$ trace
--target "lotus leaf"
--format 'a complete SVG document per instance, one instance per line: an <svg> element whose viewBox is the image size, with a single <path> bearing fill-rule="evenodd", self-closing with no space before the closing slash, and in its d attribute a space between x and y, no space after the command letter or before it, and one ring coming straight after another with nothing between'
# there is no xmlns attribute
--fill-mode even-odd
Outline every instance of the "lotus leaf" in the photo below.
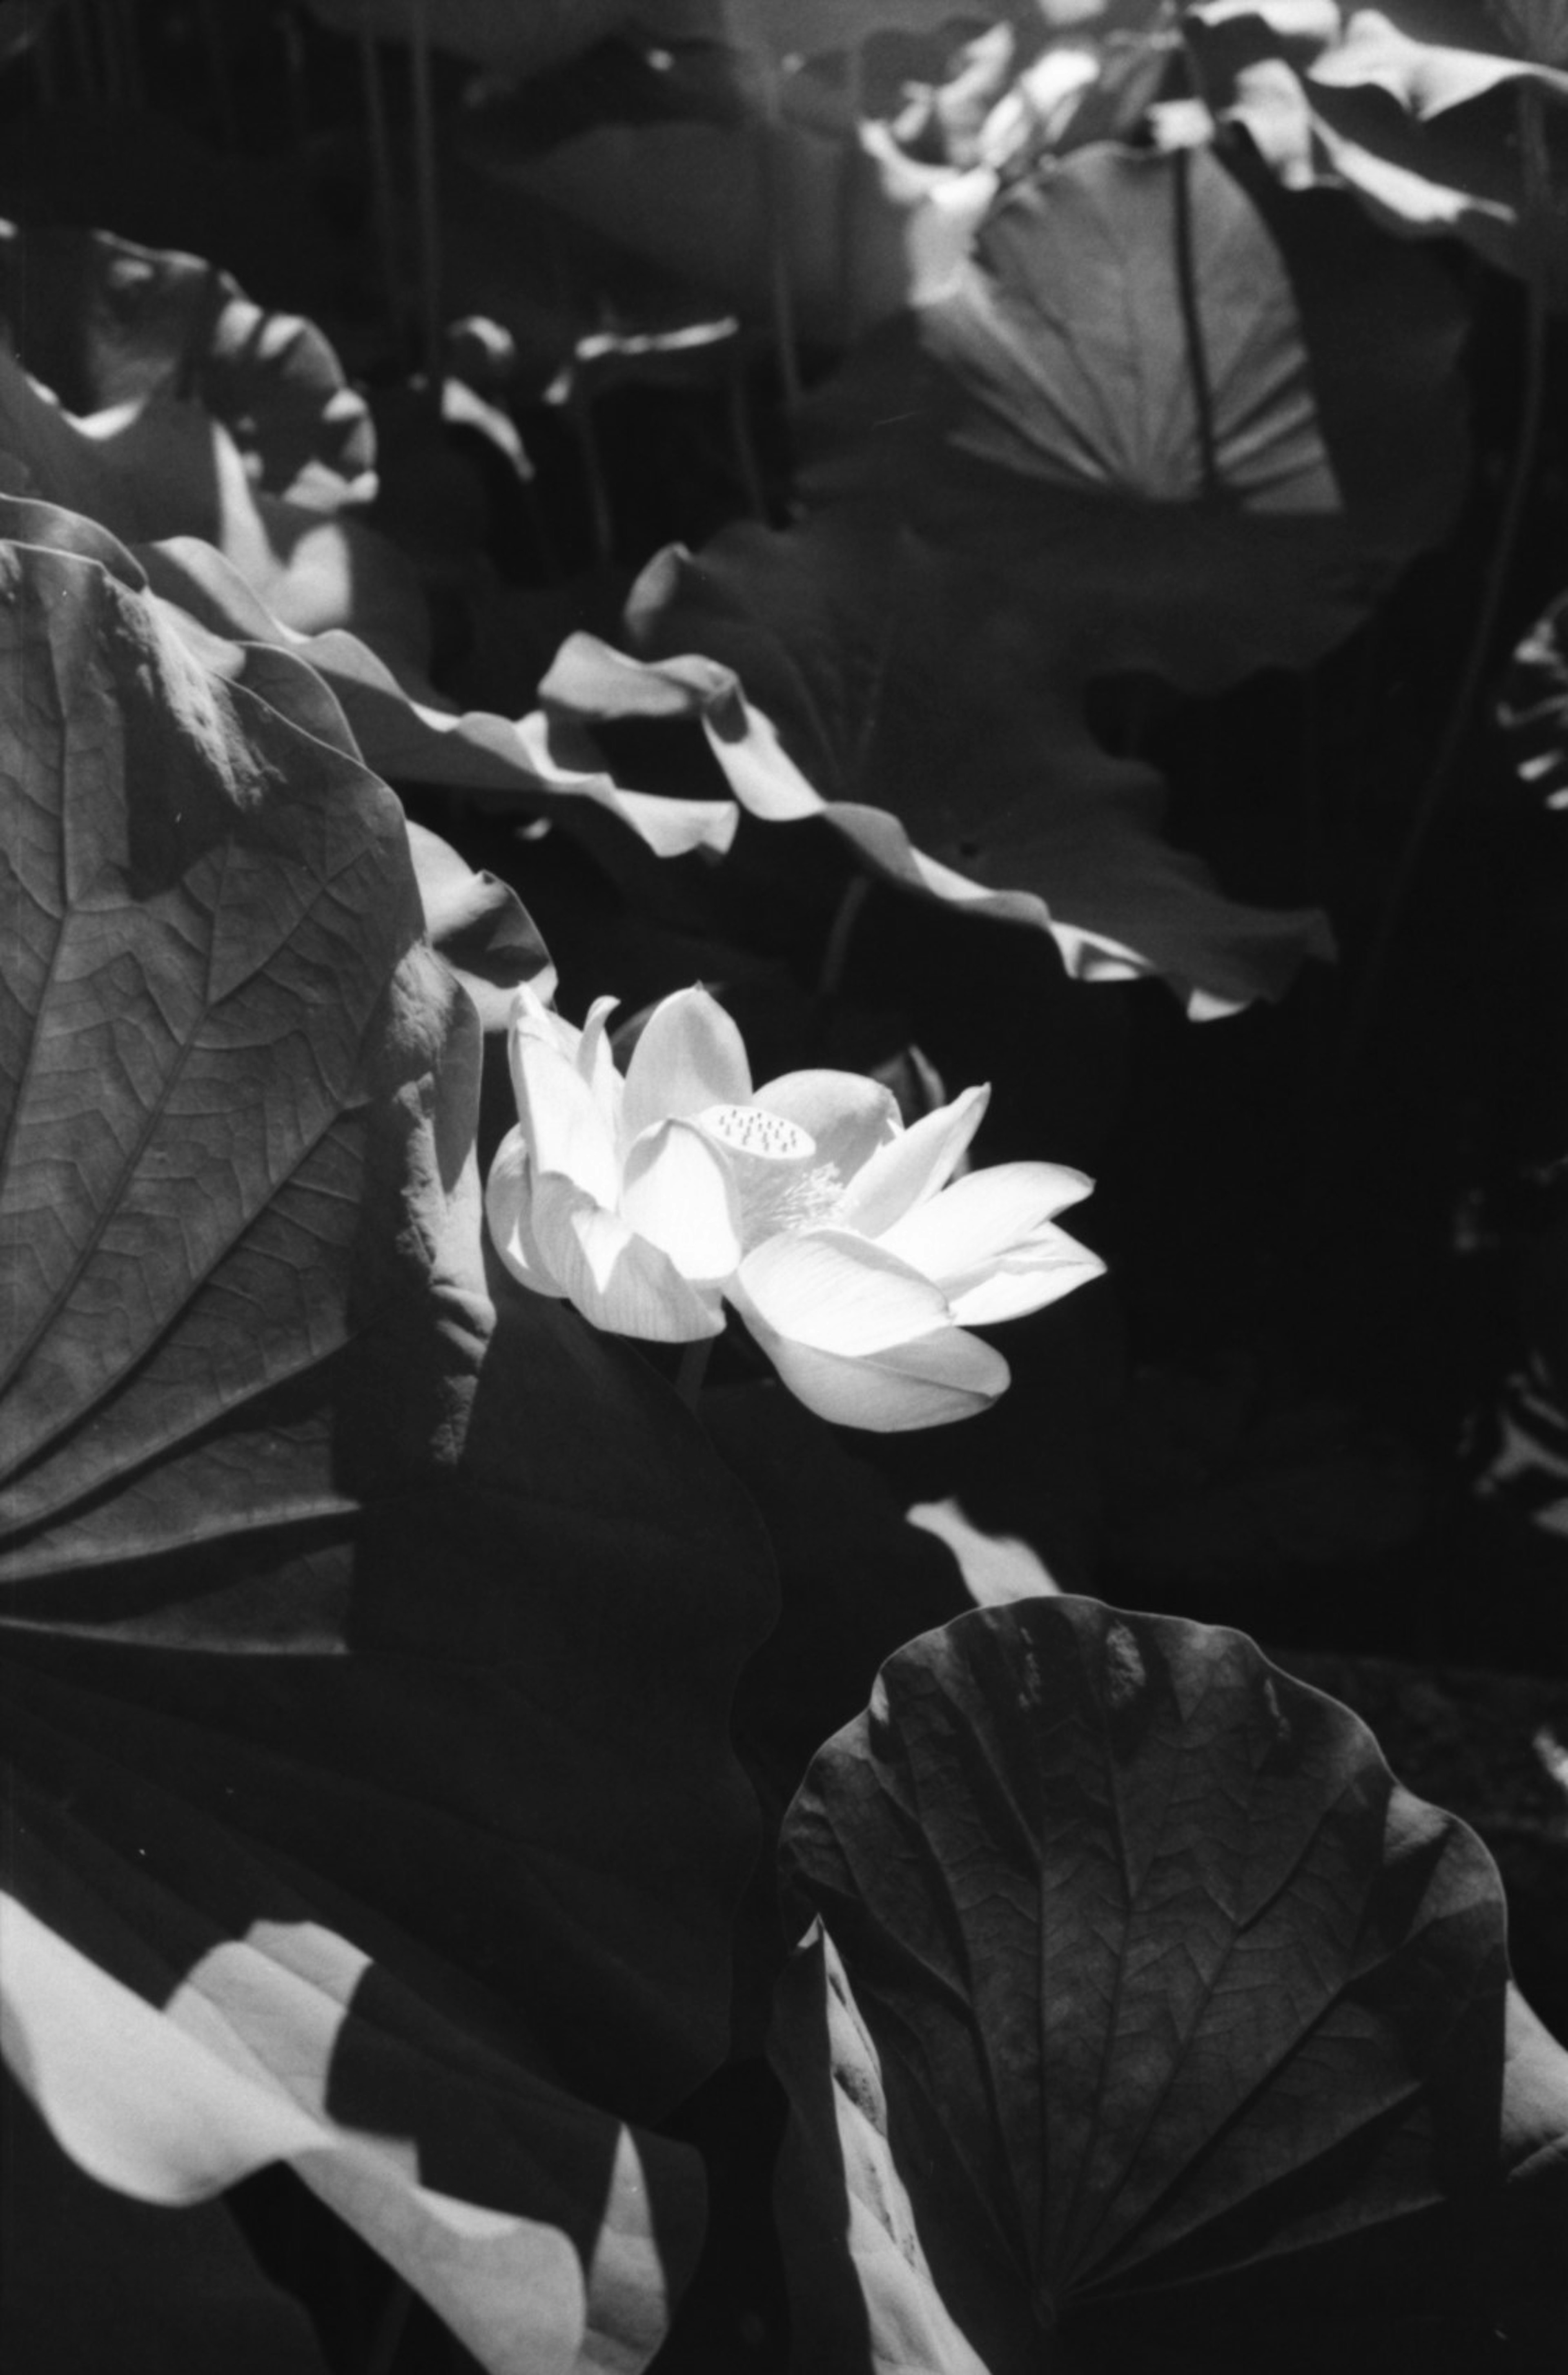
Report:
<svg viewBox="0 0 1568 2375"><path fill-rule="evenodd" d="M328 341L310 322L253 304L230 274L192 254L150 249L97 230L0 225L0 312L11 321L22 363L75 415L93 415L159 396L194 400L230 431L258 486L268 493L327 511L373 493L374 437L365 402L349 386Z"/></svg>
<svg viewBox="0 0 1568 2375"><path fill-rule="evenodd" d="M751 1512L673 1396L629 1356L486 1273L473 1143L479 1033L470 1000L423 937L420 890L398 803L358 759L320 679L292 660L257 691L208 667L124 552L94 524L22 503L4 554L6 988L0 1012L0 1222L9 1288L0 1508L0 1696L6 1709L6 2036L48 2204L97 2185L82 2234L111 2225L118 2199L200 2200L280 2156L422 2290L491 2369L571 2364L596 2347L643 2364L697 2251L701 2184L691 2155L630 2129L685 2094L724 2050L730 1916L750 1848L751 1807L725 1735L733 1674L766 1617L770 1566ZM93 2289L70 2231L36 2247L59 2298ZM312 2361L275 2302L280 2365ZM186 2331L169 2303L147 2311L147 2336ZM190 2262L172 2245L147 2263L177 2285Z"/></svg>
<svg viewBox="0 0 1568 2375"><path fill-rule="evenodd" d="M1489 2174L1546 2159L1562 2072L1503 2106L1505 1963L1502 1890L1489 1856L1465 1826L1406 1794L1350 1712L1271 1668L1244 1636L1057 1597L962 1616L889 1660L866 1713L820 1751L784 1824L785 1908L808 1937L782 2006L776 2054L797 2110L781 2212L794 2239L798 2365L1021 2374L1028 2369L1370 2368L1393 2361L1471 2368L1490 2329ZM906 2359L888 2341L917 2322L933 2341ZM1518 2029L1510 2070L1540 2050L1539 2032Z"/></svg>
<svg viewBox="0 0 1568 2375"><path fill-rule="evenodd" d="M1184 29L1206 99L1215 113L1243 125L1286 186L1338 185L1354 192L1374 219L1405 234L1458 235L1493 263L1528 277L1541 272L1561 299L1563 218L1556 197L1568 136L1568 59L1559 11L1501 0L1485 9L1463 0L1392 0L1379 10L1319 0L1305 7L1267 0L1204 0L1185 13ZM1534 131L1521 137L1521 111L1535 111Z"/></svg>

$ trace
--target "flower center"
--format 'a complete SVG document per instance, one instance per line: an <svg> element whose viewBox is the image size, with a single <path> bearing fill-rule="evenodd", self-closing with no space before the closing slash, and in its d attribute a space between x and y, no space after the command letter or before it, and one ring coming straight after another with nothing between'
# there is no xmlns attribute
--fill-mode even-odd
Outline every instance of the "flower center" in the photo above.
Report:
<svg viewBox="0 0 1568 2375"><path fill-rule="evenodd" d="M843 1195L844 1183L836 1164L813 1160L818 1151L814 1138L799 1125L756 1105L709 1107L697 1117L700 1128L730 1152L731 1171L739 1198L742 1244L748 1251L769 1236L827 1220Z"/></svg>
<svg viewBox="0 0 1568 2375"><path fill-rule="evenodd" d="M788 1119L756 1105L731 1105L709 1107L697 1117L701 1128L736 1152L770 1162L798 1163L815 1152L815 1142L808 1133Z"/></svg>

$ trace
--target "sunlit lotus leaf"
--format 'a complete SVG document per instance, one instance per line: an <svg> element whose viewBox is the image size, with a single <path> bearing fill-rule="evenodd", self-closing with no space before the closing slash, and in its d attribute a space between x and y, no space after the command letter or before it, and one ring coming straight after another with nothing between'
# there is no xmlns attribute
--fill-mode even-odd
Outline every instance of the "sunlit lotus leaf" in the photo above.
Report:
<svg viewBox="0 0 1568 2375"><path fill-rule="evenodd" d="M475 794L487 807L580 820L583 809L596 810L665 857L707 847L722 854L734 838L737 812L724 800L656 797L619 784L582 724L584 703L567 691L578 646L593 646L593 638L573 637L540 688L542 707L515 721L484 711L459 711L409 666L395 672L355 635L339 629L308 636L285 628L220 553L194 538L175 538L136 549L149 586L180 612L179 631L195 641L213 668L265 685L269 651L283 651L317 672L337 701L360 756L391 781L444 786Z"/></svg>
<svg viewBox="0 0 1568 2375"><path fill-rule="evenodd" d="M785 2263L811 2275L796 2285L792 2301L793 2366L860 2370L870 2375L990 2375L937 2291L890 2135L889 2105L877 2043L860 2011L833 1941L816 1920L776 1986L772 2050L775 2065L791 2097L792 2114L775 2187Z"/></svg>
<svg viewBox="0 0 1568 2375"><path fill-rule="evenodd" d="M9 456L8 489L94 518L124 544L181 536L199 538L217 549L282 623L304 633L351 627L394 668L422 668L430 634L425 599L413 566L387 539L352 516L334 516L253 486L242 454L226 427L195 402L162 391L77 419L0 347L0 456Z"/></svg>
<svg viewBox="0 0 1568 2375"><path fill-rule="evenodd" d="M843 840L872 878L971 913L1048 931L1074 978L1118 982L1157 973L1172 980L1197 1016L1227 1011L1290 976L1306 946L1326 955L1330 945L1317 917L1244 909L1224 900L1203 868L1161 845L1150 829L1159 817L1158 784L1147 769L1119 769L1076 723L1072 741L1092 762L1095 783L1118 782L1115 804L1074 806L1057 826L1024 807L1020 819L1059 867L1060 898L979 882L963 849L961 872L916 845L909 828L936 839L951 832L951 809L920 803L948 798L967 754L953 756L949 738L968 732L969 720L944 706L952 644L934 662L933 621L917 605L942 573L937 557L850 522L822 522L787 535L737 527L693 558L672 548L643 573L628 615L632 639L658 657L642 662L584 635L569 639L540 690L553 706L591 725L656 716L697 720L741 810L768 825L818 821ZM1039 791L1040 707L1020 703L1009 668L1005 695L991 715L988 786L1026 779L1030 794ZM732 867L767 869L766 843L735 846ZM904 619L905 570L917 587ZM960 626L944 611L943 633L970 632ZM952 613L962 621L966 604L955 589ZM1067 730L1054 709L1047 732Z"/></svg>
<svg viewBox="0 0 1568 2375"><path fill-rule="evenodd" d="M374 438L365 402L349 386L327 340L310 322L253 304L230 275L194 254L147 248L100 230L0 225L0 314L8 320L20 361L74 415L94 415L160 396L192 400L228 428L257 488L323 511L373 494Z"/></svg>
<svg viewBox="0 0 1568 2375"><path fill-rule="evenodd" d="M263 2268L224 2202L193 2204L173 2217L167 2208L112 2192L87 2175L63 2150L21 2086L0 2060L0 2120L6 2153L8 2231L18 2246L7 2253L6 2344L8 2363L20 2375L46 2375L53 2366L88 2367L107 2357L124 2375L163 2375L166 2369L218 2363L234 2375L329 2375L330 2364L305 2306ZM3 1940L0 1936L0 1986L4 1986Z"/></svg>
<svg viewBox="0 0 1568 2375"><path fill-rule="evenodd" d="M797 2108L781 2206L798 2315L819 2337L797 2364L1019 2375L1045 2362L1111 2370L1474 2365L1491 2330L1500 2272L1487 2262L1487 2215L1505 2168L1526 2168L1554 2117L1550 2087L1504 2110L1504 1910L1497 1873L1473 1834L1400 1789L1350 1712L1271 1668L1244 1636L1058 1597L963 1616L889 1660L867 1713L821 1750L786 1821L783 1851L786 1904L797 1927L816 1922L783 2002L776 2055ZM901 2246L900 2286L933 2338L932 2355L902 2361L888 2348L887 2239Z"/></svg>
<svg viewBox="0 0 1568 2375"><path fill-rule="evenodd" d="M127 585L146 591L148 605L216 680L241 685L316 738L353 761L366 758L365 742L355 735L325 668L312 666L321 649L344 645L367 679L386 688L388 704L418 717L417 707L366 648L348 636L305 637L283 629L217 552L192 540L143 548L139 557L86 517L45 504L0 496L0 528L12 542L99 561ZM546 996L555 976L547 949L513 890L488 873L477 873L433 831L410 823L407 831L427 937L462 980L489 1031L504 1028L514 987L526 980ZM161 602L155 589L160 582L209 611L227 633L214 632L187 609ZM211 585L223 598L202 603L203 588ZM372 743L381 712L372 709L370 724ZM436 765L422 770L426 779L441 780ZM393 772L379 748L380 774ZM432 736L437 754L446 746Z"/></svg>
<svg viewBox="0 0 1568 2375"><path fill-rule="evenodd" d="M689 2156L626 2131L685 2094L724 2051L730 1911L749 1859L750 1810L725 1734L732 1676L766 1614L767 1560L744 1502L668 1390L573 1319L487 1275L473 1145L480 1040L471 1003L430 947L399 804L328 727L331 696L311 669L281 653L265 694L209 668L100 527L20 504L4 556L6 934L0 1025L0 1207L10 1321L0 1395L0 1686L7 1751L5 1887L29 1918L4 1921L8 2060L60 2149L99 2185L157 2202L205 2195L279 2154L422 2290L489 2368L520 2369L612 2349L643 2365L697 2250L701 2181ZM71 2291L91 2286L53 2235L36 2244Z"/></svg>

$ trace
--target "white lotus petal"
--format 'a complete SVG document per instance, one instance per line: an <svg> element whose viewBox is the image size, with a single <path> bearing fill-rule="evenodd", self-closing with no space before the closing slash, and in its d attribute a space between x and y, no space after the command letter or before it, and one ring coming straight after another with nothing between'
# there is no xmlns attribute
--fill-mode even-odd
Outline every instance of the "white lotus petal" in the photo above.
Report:
<svg viewBox="0 0 1568 2375"><path fill-rule="evenodd" d="M948 1301L926 1277L871 1242L835 1229L808 1229L774 1235L747 1255L737 1275L749 1312L791 1341L854 1358L875 1353L950 1326Z"/></svg>
<svg viewBox="0 0 1568 2375"><path fill-rule="evenodd" d="M574 1060L541 1039L519 1034L513 1038L513 1072L522 1128L536 1176L554 1175L572 1180L603 1208L614 1208L619 1197L619 1169L612 1130L591 1087L578 1072Z"/></svg>
<svg viewBox="0 0 1568 2375"><path fill-rule="evenodd" d="M511 1273L531 1290L554 1297L562 1297L566 1291L552 1278L536 1240L531 1221L535 1184L523 1129L514 1127L501 1142L488 1179L485 1198L487 1223L498 1252Z"/></svg>
<svg viewBox="0 0 1568 2375"><path fill-rule="evenodd" d="M880 1244L951 1292L970 1286L1007 1257L1024 1248L1057 1211L1090 1191L1092 1184L1079 1173L1043 1163L1017 1162L971 1173L910 1211L878 1235Z"/></svg>
<svg viewBox="0 0 1568 2375"><path fill-rule="evenodd" d="M638 1235L666 1253L685 1278L694 1281L719 1281L732 1274L741 1258L738 1195L726 1164L700 1129L678 1119L644 1131L627 1154L620 1202L621 1216Z"/></svg>
<svg viewBox="0 0 1568 2375"><path fill-rule="evenodd" d="M708 1106L747 1103L751 1095L750 1071L741 1035L736 1023L706 991L699 987L675 993L656 1006L639 1039L627 1069L622 1125L628 1139L635 1139L644 1128L668 1118L687 1118Z"/></svg>
<svg viewBox="0 0 1568 2375"><path fill-rule="evenodd" d="M583 1034L544 1001L531 984L521 984L514 989L511 1018L511 1040L525 1038L553 1047L572 1060L575 1058Z"/></svg>
<svg viewBox="0 0 1568 2375"><path fill-rule="evenodd" d="M1008 1256L997 1269L966 1285L948 1285L955 1318L964 1326L987 1326L1034 1312L1105 1272L1102 1258L1060 1230L1047 1224L1026 1247Z"/></svg>
<svg viewBox="0 0 1568 2375"><path fill-rule="evenodd" d="M979 1414L1007 1388L1010 1375L1007 1362L991 1346L952 1326L867 1357L847 1357L793 1341L768 1327L747 1298L734 1297L742 1318L793 1393L817 1414L832 1423L879 1432L912 1431Z"/></svg>
<svg viewBox="0 0 1568 2375"><path fill-rule="evenodd" d="M613 1139L619 1143L624 1085L616 1066L608 1037L608 1021L620 1002L610 996L595 998L588 1013L576 1052L575 1061L580 1076L587 1082Z"/></svg>
<svg viewBox="0 0 1568 2375"><path fill-rule="evenodd" d="M853 1178L836 1215L840 1223L871 1237L883 1239L890 1225L942 1189L967 1149L986 1110L991 1092L988 1084L969 1089L949 1104L922 1117L900 1135L878 1149Z"/></svg>
<svg viewBox="0 0 1568 2375"><path fill-rule="evenodd" d="M722 1303L716 1289L700 1287L686 1280L665 1252L639 1236L618 1213L605 1210L566 1178L552 1176L538 1180L533 1211L533 1226L544 1260L577 1310L598 1328L648 1341L684 1342L717 1335L725 1326Z"/></svg>
<svg viewBox="0 0 1568 2375"><path fill-rule="evenodd" d="M879 1149L902 1132L896 1099L882 1084L859 1074L812 1069L781 1076L757 1091L754 1103L796 1123L815 1140L816 1159L847 1183Z"/></svg>

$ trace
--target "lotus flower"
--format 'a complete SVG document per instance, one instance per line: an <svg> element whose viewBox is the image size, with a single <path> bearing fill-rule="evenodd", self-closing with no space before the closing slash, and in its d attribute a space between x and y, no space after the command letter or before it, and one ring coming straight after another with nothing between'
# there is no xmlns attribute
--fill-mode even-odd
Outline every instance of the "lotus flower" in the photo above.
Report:
<svg viewBox="0 0 1568 2375"><path fill-rule="evenodd" d="M679 992L654 1010L621 1081L604 1036L612 1001L598 1000L579 1034L522 988L514 1010L511 1054L521 1121L498 1152L487 1198L490 1226L503 1258L526 1286L568 1297L596 1324L640 1336L683 1341L718 1333L727 1299L794 1393L827 1419L884 1432L939 1424L983 1410L1009 1382L1006 1360L968 1329L1026 1314L1100 1273L1102 1262L1053 1224L1055 1214L1091 1189L1079 1172L1026 1161L955 1177L990 1096L976 1087L905 1129L890 1092L863 1076L822 1069L790 1073L755 1091L737 1026L701 988Z"/></svg>
<svg viewBox="0 0 1568 2375"><path fill-rule="evenodd" d="M690 1117L749 1095L750 1073L737 1028L707 994L697 988L665 999L648 1021L623 1080L617 1071L606 1033L615 999L596 999L581 1032L552 1012L525 985L515 993L508 1051L520 1120L499 1148L487 1186L487 1215L493 1241L509 1269L528 1288L570 1300L585 1317L607 1330L656 1341L687 1341L719 1334L725 1325L721 1289L740 1261L736 1193L724 1149Z"/></svg>

